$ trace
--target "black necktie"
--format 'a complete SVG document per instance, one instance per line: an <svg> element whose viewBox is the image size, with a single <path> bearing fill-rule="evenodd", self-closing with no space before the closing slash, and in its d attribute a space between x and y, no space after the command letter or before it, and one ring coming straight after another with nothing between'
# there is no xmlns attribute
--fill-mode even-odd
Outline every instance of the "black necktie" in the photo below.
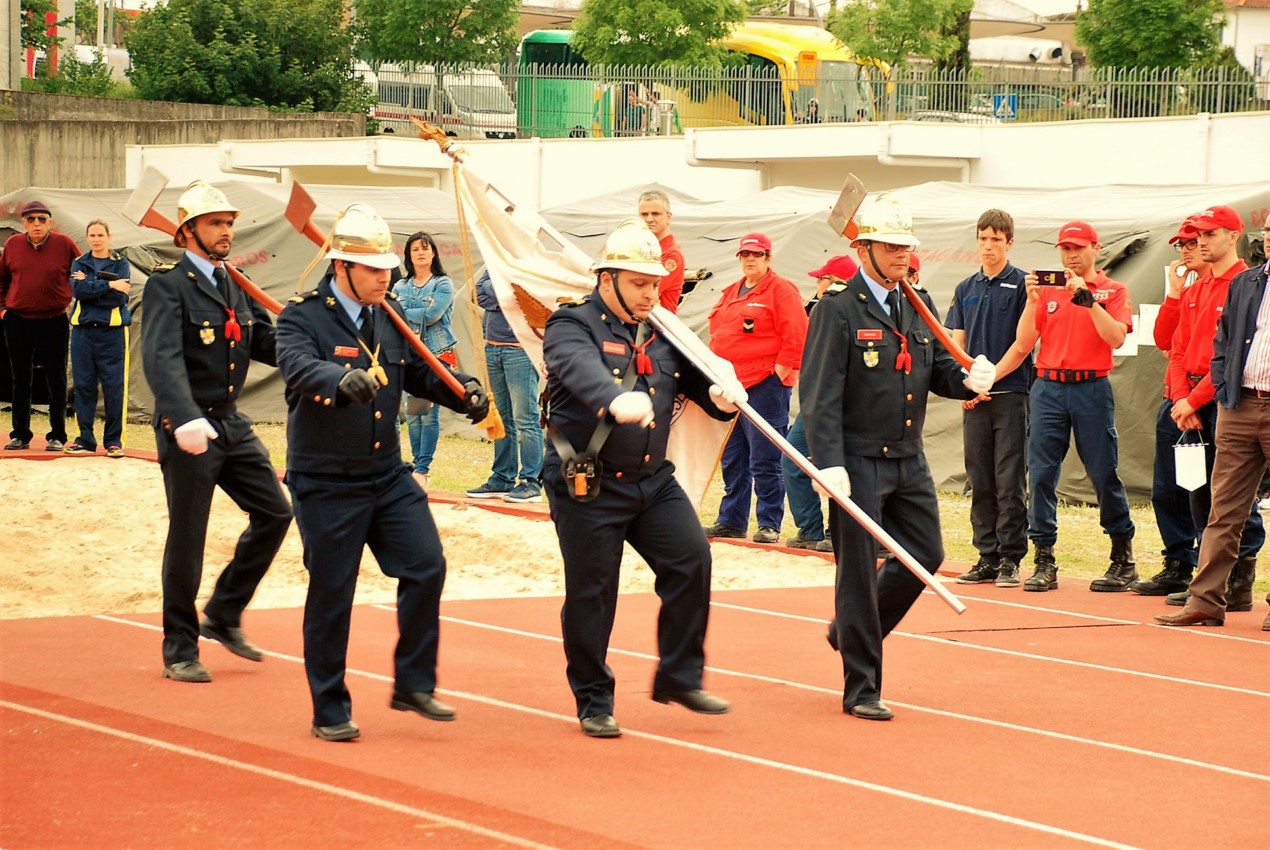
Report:
<svg viewBox="0 0 1270 850"><path fill-rule="evenodd" d="M888 293L887 300L890 311L890 316L894 324L899 328L900 320L900 306L898 286Z"/></svg>
<svg viewBox="0 0 1270 850"><path fill-rule="evenodd" d="M216 284L223 294L226 292L227 282L227 273L224 266L216 266L213 270L213 277Z"/></svg>
<svg viewBox="0 0 1270 850"><path fill-rule="evenodd" d="M360 324L361 333L368 346L373 350L374 340L374 323L373 314L369 306L364 306L361 311Z"/></svg>

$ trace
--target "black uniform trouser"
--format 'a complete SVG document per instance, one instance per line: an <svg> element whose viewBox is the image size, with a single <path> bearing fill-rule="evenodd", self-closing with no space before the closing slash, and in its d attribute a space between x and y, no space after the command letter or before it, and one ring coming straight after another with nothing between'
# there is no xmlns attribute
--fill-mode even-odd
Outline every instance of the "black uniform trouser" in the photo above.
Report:
<svg viewBox="0 0 1270 850"><path fill-rule="evenodd" d="M888 556L880 570L876 568L877 541L835 502L831 501L830 528L837 564L835 587L835 621L844 670L843 710L880 699L882 686L882 640L901 620L924 589L924 584L893 556ZM934 575L944 557L935 490L925 457L893 459L847 456L845 465L851 479L852 501L886 530L921 566Z"/></svg>
<svg viewBox="0 0 1270 850"><path fill-rule="evenodd" d="M963 412L964 459L971 490L970 518L975 546L980 555L994 561L1004 557L1019 563L1027 553L1027 437L1029 396L1023 392L1006 392L992 396L990 400Z"/></svg>
<svg viewBox="0 0 1270 850"><path fill-rule="evenodd" d="M679 691L700 689L705 661L704 643L709 611L711 552L692 504L673 476L673 464L665 463L653 475L638 481L605 475L599 495L589 503L576 502L568 494L557 456L551 455L544 470L544 482L564 561L566 595L561 614L567 677L577 703L578 717L613 714L615 679L605 660L615 616L623 543L628 541L654 572L656 593L662 601L657 628L660 661L653 682L654 690Z"/></svg>
<svg viewBox="0 0 1270 850"><path fill-rule="evenodd" d="M351 719L352 699L345 684L347 648L354 595L364 546L369 546L384 574L398 580L397 611L399 638L394 655L394 689L398 691L434 693L439 636L439 605L446 571L441 542L424 494L403 463L384 474L361 477L288 471L286 480L293 496L297 523L304 546L304 561L310 577L303 622L305 667L314 707L313 725L332 726Z"/></svg>
<svg viewBox="0 0 1270 850"><path fill-rule="evenodd" d="M265 447L251 429L251 421L238 413L221 419L209 420L220 434L200 456L182 452L169 431L156 425L156 442L167 496L169 525L162 566L163 606L163 656L165 665L199 658L196 600L201 582L207 529L214 490L218 485L249 518L249 524L238 540L232 560L218 578L212 595L204 609L208 617L228 626L239 626L242 614L284 540L292 514Z"/></svg>
<svg viewBox="0 0 1270 850"><path fill-rule="evenodd" d="M8 310L3 321L4 331L12 378L12 424L11 437L28 441L32 438L31 423L32 391L35 361L42 364L48 389L49 415L50 421L46 439L66 442L67 363L70 333L69 319L65 314L43 319L28 319Z"/></svg>

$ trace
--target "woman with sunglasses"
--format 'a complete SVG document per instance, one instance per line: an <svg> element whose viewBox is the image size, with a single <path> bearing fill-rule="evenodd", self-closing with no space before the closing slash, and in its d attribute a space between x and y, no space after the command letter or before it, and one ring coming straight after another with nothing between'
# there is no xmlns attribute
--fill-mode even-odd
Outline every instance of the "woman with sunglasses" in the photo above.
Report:
<svg viewBox="0 0 1270 850"><path fill-rule="evenodd" d="M452 368L457 368L457 357L454 351L457 339L451 328L454 287L452 279L445 273L435 240L428 233L416 232L407 239L404 251L404 259L407 276L394 285L393 294L404 309L407 323L423 340L429 350ZM407 398L405 402L408 431L415 477L424 491L428 489L430 467L439 438L439 409L434 405L419 399Z"/></svg>
<svg viewBox="0 0 1270 850"><path fill-rule="evenodd" d="M731 362L749 397L749 405L783 436L788 431L790 402L800 363L809 321L796 285L771 270L771 239L759 232L742 237L737 254L743 277L725 289L709 316L711 350ZM722 456L724 494L716 523L706 528L707 537L745 538L749 522L751 488L756 498L758 529L752 538L756 543L777 544L784 515L785 489L778 448L748 420L741 417L733 429Z"/></svg>

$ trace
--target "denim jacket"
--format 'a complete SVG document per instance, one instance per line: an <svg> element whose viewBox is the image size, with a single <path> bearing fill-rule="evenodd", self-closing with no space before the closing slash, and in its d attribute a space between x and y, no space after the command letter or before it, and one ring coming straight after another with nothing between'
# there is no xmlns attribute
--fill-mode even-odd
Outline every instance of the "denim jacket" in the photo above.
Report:
<svg viewBox="0 0 1270 850"><path fill-rule="evenodd" d="M451 328L451 321L454 293L454 287L450 276L433 276L421 286L416 286L414 277L402 278L393 288L393 293L404 310L407 323L415 332L420 334L427 348L435 355L451 350L458 342Z"/></svg>

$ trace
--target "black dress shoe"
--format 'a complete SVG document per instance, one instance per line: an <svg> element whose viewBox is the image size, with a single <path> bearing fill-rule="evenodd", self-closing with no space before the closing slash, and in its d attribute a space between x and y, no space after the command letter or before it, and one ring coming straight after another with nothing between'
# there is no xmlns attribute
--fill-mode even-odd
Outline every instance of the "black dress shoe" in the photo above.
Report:
<svg viewBox="0 0 1270 850"><path fill-rule="evenodd" d="M196 659L176 663L164 666L162 676L179 682L202 683L208 683L212 681L212 677L210 671Z"/></svg>
<svg viewBox="0 0 1270 850"><path fill-rule="evenodd" d="M431 693L419 692L400 692L394 691L390 703L390 708L401 711L413 711L429 719L437 721L453 721L456 715L455 710L451 707L440 702Z"/></svg>
<svg viewBox="0 0 1270 850"><path fill-rule="evenodd" d="M621 736L621 731L612 714L607 714L581 718L579 722L582 730L587 736L597 738L616 738Z"/></svg>
<svg viewBox="0 0 1270 850"><path fill-rule="evenodd" d="M840 652L837 630L835 621L829 621L827 628L826 639L831 648L836 652Z"/></svg>
<svg viewBox="0 0 1270 850"><path fill-rule="evenodd" d="M205 616L200 625L200 632L201 636L220 643L233 654L251 661L260 662L263 658L263 652L248 641L240 628L222 624Z"/></svg>
<svg viewBox="0 0 1270 850"><path fill-rule="evenodd" d="M854 705L849 709L849 713L856 717L864 719L885 721L893 718L893 711L879 700L877 701Z"/></svg>
<svg viewBox="0 0 1270 850"><path fill-rule="evenodd" d="M656 702L663 704L677 703L697 713L716 715L727 713L729 709L729 702L700 689L675 692L653 690L652 699Z"/></svg>
<svg viewBox="0 0 1270 850"><path fill-rule="evenodd" d="M311 730L312 736L327 741L346 741L360 737L360 728L350 720L338 724L327 726L313 726Z"/></svg>

